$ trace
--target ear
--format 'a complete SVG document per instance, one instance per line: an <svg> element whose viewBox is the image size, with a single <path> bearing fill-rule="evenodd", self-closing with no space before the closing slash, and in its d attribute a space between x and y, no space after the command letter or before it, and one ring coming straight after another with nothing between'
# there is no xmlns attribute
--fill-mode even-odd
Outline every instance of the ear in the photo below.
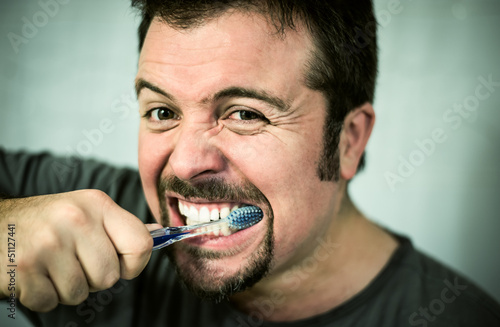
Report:
<svg viewBox="0 0 500 327"><path fill-rule="evenodd" d="M371 104L367 102L349 113L344 120L344 126L342 130L339 144L340 158L340 172L343 179L348 180L354 177L361 157L364 151L375 122L375 113Z"/></svg>

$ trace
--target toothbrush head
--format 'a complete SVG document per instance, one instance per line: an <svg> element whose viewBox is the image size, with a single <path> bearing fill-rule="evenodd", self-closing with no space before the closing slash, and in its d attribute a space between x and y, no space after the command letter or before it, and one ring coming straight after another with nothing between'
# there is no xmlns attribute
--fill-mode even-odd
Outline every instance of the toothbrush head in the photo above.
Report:
<svg viewBox="0 0 500 327"><path fill-rule="evenodd" d="M245 229L254 225L260 221L263 217L263 213L261 209L255 206L246 206L248 207L243 207L235 210L230 213L230 215L226 217L228 224L229 228L235 230L240 230Z"/></svg>

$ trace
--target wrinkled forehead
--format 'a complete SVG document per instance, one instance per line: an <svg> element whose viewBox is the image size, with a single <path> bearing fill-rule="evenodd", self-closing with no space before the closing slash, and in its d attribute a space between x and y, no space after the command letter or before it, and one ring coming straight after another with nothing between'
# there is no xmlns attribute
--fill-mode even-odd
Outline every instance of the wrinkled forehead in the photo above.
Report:
<svg viewBox="0 0 500 327"><path fill-rule="evenodd" d="M275 27L262 14L236 11L228 11L220 16L209 20L203 24L187 29L181 29L172 27L157 17L153 20L147 33L139 61L139 65L145 62L159 62L166 61L171 64L185 65L190 64L199 64L216 59L239 60L260 59L264 65L267 59L279 57L285 57L299 59L305 59L312 48L312 44L308 34L298 26L296 30L289 30L284 34L278 33Z"/></svg>

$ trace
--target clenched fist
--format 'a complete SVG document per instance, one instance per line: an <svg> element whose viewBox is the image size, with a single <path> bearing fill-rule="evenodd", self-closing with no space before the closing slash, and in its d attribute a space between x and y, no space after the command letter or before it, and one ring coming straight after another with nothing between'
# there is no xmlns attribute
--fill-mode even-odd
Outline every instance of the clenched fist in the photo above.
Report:
<svg viewBox="0 0 500 327"><path fill-rule="evenodd" d="M115 284L119 278L130 279L135 277L143 270L150 258L153 242L148 230L160 228L158 224L145 225L135 216L121 208L103 192L95 190L82 190L73 192L0 201L0 265L5 268L9 263L7 245L9 224L14 224L15 230L16 296L22 304L34 311L46 312L56 307L58 303L76 305L84 301L88 296L89 292L107 289ZM0 276L0 297L4 297L11 293L8 289L10 275L3 272Z"/></svg>

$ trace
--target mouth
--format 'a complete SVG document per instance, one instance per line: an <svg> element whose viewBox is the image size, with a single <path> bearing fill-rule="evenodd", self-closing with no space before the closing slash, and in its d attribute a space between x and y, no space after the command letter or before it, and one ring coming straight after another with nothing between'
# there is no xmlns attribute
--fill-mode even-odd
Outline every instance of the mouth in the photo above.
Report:
<svg viewBox="0 0 500 327"><path fill-rule="evenodd" d="M194 225L213 221L217 221L225 218L233 211L239 208L248 205L240 203L239 204L227 203L199 203L187 202L187 201L178 199L178 210L186 225ZM211 235L217 236L221 235L224 236L228 236L232 234L232 232L226 224L221 230L212 231ZM210 236L210 233L206 234Z"/></svg>
<svg viewBox="0 0 500 327"><path fill-rule="evenodd" d="M255 204L239 202L210 202L204 199L185 199L174 196L166 196L170 220L170 225L175 226L194 225L203 223L207 223L225 218L233 211L241 207L250 206ZM253 239L259 234L260 223L248 228L237 231L230 229L227 225L219 230L210 231L203 235L185 240L183 242L199 246L210 247L215 249L240 248Z"/></svg>

